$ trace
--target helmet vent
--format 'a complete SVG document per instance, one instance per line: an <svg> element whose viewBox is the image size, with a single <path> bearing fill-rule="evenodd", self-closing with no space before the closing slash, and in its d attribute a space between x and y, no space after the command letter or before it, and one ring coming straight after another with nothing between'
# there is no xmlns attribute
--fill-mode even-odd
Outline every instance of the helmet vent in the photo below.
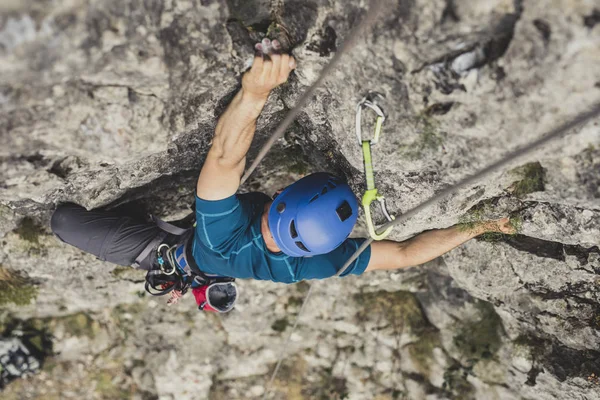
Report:
<svg viewBox="0 0 600 400"><path fill-rule="evenodd" d="M344 201L336 210L336 212L339 218L342 222L346 220L350 217L352 216L352 209L350 205L347 201Z"/></svg>
<svg viewBox="0 0 600 400"><path fill-rule="evenodd" d="M296 241L295 243L297 246L297 247L306 252L310 252L309 251L304 244L300 241Z"/></svg>
<svg viewBox="0 0 600 400"><path fill-rule="evenodd" d="M335 183L334 183L331 181L330 180L327 184L327 185L330 189L334 189L336 187Z"/></svg>
<svg viewBox="0 0 600 400"><path fill-rule="evenodd" d="M316 200L319 196L319 194L317 194L311 198L309 202L310 203L311 203Z"/></svg>
<svg viewBox="0 0 600 400"><path fill-rule="evenodd" d="M328 189L326 185L322 190L321 195L323 195L327 193L328 191Z"/></svg>
<svg viewBox="0 0 600 400"><path fill-rule="evenodd" d="M292 220L290 224L290 234L292 238L297 238L298 236L298 234L296 229L294 220Z"/></svg>

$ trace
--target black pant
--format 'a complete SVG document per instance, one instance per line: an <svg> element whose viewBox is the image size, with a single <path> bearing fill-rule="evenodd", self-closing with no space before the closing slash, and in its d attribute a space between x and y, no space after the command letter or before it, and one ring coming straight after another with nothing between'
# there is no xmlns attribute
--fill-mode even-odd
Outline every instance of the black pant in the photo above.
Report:
<svg viewBox="0 0 600 400"><path fill-rule="evenodd" d="M131 265L150 242L162 232L156 224L135 219L115 211L95 210L88 211L84 208L75 204L64 204L59 206L52 216L51 221L51 228L58 238L64 242L94 255L102 260L121 265ZM148 257L155 256L153 251Z"/></svg>

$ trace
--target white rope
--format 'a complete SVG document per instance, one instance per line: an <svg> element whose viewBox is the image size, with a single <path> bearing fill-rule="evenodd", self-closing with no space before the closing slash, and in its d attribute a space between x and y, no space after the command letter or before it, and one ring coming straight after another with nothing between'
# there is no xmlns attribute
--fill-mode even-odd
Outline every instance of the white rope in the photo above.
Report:
<svg viewBox="0 0 600 400"><path fill-rule="evenodd" d="M518 158L523 156L544 145L550 141L560 137L572 129L591 120L600 115L600 103L596 103L587 111L580 114L571 120L563 124L544 135L538 139L518 149L511 151L508 155L478 172L443 190L417 206L409 210L394 220L386 223L379 228L380 232L397 225L407 220L421 211L460 189L464 188L471 185L477 181L508 165ZM369 239L363 243L359 249L349 258L337 275L341 275L364 250L372 243L373 239Z"/></svg>
<svg viewBox="0 0 600 400"><path fill-rule="evenodd" d="M280 352L277 363L270 379L266 386L264 391L263 400L267 399L270 389L275 379L283 361L285 358L285 354L292 336L296 329L304 309L312 292L313 286L315 284L311 284L304 298L303 302L296 318L295 322L290 331L289 334L280 350Z"/></svg>
<svg viewBox="0 0 600 400"><path fill-rule="evenodd" d="M504 167L518 158L534 150L550 141L563 135L573 128L590 120L600 114L600 104L596 104L590 110L579 115L572 120L551 131L537 140L525 146L510 153L505 157L495 163L451 186L439 192L424 202L391 221L380 227L380 232L404 222L424 209L460 189L470 185L476 181ZM349 35L330 62L321 72L319 77L300 98L294 107L289 111L284 119L261 149L253 162L247 170L241 180L241 185L245 183L278 139L282 137L285 132L317 89L339 63L342 56L356 45L359 35L374 24L383 8L384 0L371 1L371 6L366 16L360 23ZM282 347L274 370L265 388L263 400L267 399L270 389L285 358L289 342L298 325L300 318L311 295L314 284L311 284L294 323ZM338 271L335 276L341 276L357 258L366 250L374 240L371 238L366 240Z"/></svg>
<svg viewBox="0 0 600 400"><path fill-rule="evenodd" d="M284 119L261 149L259 153L242 178L240 185L244 184L278 139L282 137L286 130L295 119L305 105L314 94L316 90L321 84L333 71L340 61L344 54L350 51L356 44L361 33L366 32L374 23L378 21L378 17L383 9L384 0L371 1L371 5L367 14L355 29L351 31L330 62L322 70L319 77L303 94L293 108L289 111Z"/></svg>
<svg viewBox="0 0 600 400"><path fill-rule="evenodd" d="M395 226L407 220L429 206L446 197L460 189L468 186L488 175L508 165L518 158L523 156L537 149L552 140L560 137L572 129L587 122L596 117L600 116L600 102L588 111L580 114L573 119L565 123L551 131L537 140L511 152L505 157L474 174L451 186L439 192L424 202L406 212L392 221L387 223L380 227L379 231L385 231L387 228ZM280 356L268 384L265 388L265 392L263 398L265 400L283 361L287 350L290 339L296 328L306 304L312 292L313 285L312 283L305 297L302 305L295 322L281 350ZM373 241L372 237L363 243L335 275L337 277L343 274L349 267L366 249Z"/></svg>
<svg viewBox="0 0 600 400"><path fill-rule="evenodd" d="M247 170L241 180L241 185L244 184L278 139L282 137L288 127L293 122L304 106L313 95L316 90L334 69L339 63L344 54L350 51L356 44L358 39L362 33L367 31L377 20L384 7L385 0L372 1L368 13L354 30L352 30L342 45L335 54L332 60L324 67L319 77L307 90L289 112L266 143L264 144L256 158ZM277 363L269 381L265 387L263 400L267 399L270 389L285 358L285 352L293 334L296 329L304 309L312 292L313 284L311 284L303 302L294 324L290 332L281 349Z"/></svg>

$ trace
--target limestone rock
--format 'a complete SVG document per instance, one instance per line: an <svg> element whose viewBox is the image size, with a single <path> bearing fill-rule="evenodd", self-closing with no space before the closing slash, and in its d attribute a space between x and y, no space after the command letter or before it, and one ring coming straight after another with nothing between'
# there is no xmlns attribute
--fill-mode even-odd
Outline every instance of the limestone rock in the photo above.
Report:
<svg viewBox="0 0 600 400"><path fill-rule="evenodd" d="M189 297L173 309L143 295L143 274L103 263L52 238L47 224L55 205L70 200L89 208L126 206L174 219L185 215L192 200L195 180L211 142L216 121L236 91L256 41L266 35L279 38L296 57L299 66L287 84L273 92L261 117L249 160L331 58L366 11L368 1L76 0L67 2L4 1L0 7L0 269L0 283L9 285L17 274L35 289L22 298L2 300L0 326L5 333L24 323L46 328L55 335L54 351L38 375L10 384L3 393L8 398L220 398L261 398L272 368L295 320L307 288L305 283L289 286L253 281L239 282L241 298L236 310L227 315L199 313ZM396 229L391 237L400 240L426 230L479 219L510 216L521 225L520 235L477 239L420 268L315 283L314 295L286 349L287 359L273 385L274 398L557 399L577 398L600 399L600 120L596 119L470 188L459 191ZM370 89L385 94L387 115L381 144L373 148L376 179L390 209L399 214L600 101L600 10L593 2L582 0L537 1L397 0L386 2L385 13L317 93L244 188L272 193L310 171L325 170L345 176L358 194L364 189L361 154L354 135L354 104ZM365 233L361 223L355 233Z"/></svg>

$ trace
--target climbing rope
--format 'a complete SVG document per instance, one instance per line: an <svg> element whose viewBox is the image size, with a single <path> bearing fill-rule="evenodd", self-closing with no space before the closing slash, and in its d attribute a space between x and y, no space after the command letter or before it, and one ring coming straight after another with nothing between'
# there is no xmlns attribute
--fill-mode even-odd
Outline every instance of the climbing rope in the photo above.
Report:
<svg viewBox="0 0 600 400"><path fill-rule="evenodd" d="M537 140L525 146L510 153L502 159L452 186L446 188L424 202L394 219L385 211L388 222L379 229L380 233L373 231L374 235L363 243L334 276L341 276L348 268L368 247L373 241L375 236L387 235L388 230L412 217L424 209L460 189L468 186L476 181L509 164L516 159L565 134L570 130L600 115L600 102L588 111L580 114L572 120L551 131ZM289 111L284 119L261 149L253 162L247 170L241 180L241 184L245 183L278 139L282 137L285 131L292 123L319 86L331 73L339 63L343 55L351 50L355 45L361 33L367 30L378 20L377 18L383 9L384 0L371 1L371 6L366 16L348 36L329 64L324 67L319 77L300 98L294 107ZM311 284L294 323L282 347L274 370L265 388L263 400L267 399L270 389L285 358L287 348L293 334L297 327L306 305L312 293L313 284ZM365 171L367 182L367 190L369 190L369 183L366 152L363 146L363 158L365 158ZM378 119L375 129L375 137L378 138L384 118ZM375 195L370 202L363 200L363 205L379 199ZM368 157L372 175L372 165L369 151ZM373 189L375 187L373 178ZM374 144L371 140L370 145Z"/></svg>
<svg viewBox="0 0 600 400"><path fill-rule="evenodd" d="M355 46L361 33L365 32L378 21L378 17L383 9L383 5L387 0L379 0L375 1L371 1L369 10L367 14L354 30L352 30L345 40L343 44L339 47L331 61L323 68L319 77L303 94L292 109L287 114L283 121L279 125L275 131L261 149L253 162L246 171L241 180L241 184L244 184L252 173L260 163L277 140L282 137L286 130L291 124L324 80L330 75L340 62L341 58Z"/></svg>
<svg viewBox="0 0 600 400"><path fill-rule="evenodd" d="M293 326L290 330L288 336L285 341L283 346L281 347L277 362L273 372L269 381L265 387L265 390L263 396L263 400L267 398L271 387L275 379L285 357L285 353L288 345L291 339L292 335L295 331L298 325L301 315L302 315L309 298L312 292L313 284L311 284L304 298L300 309Z"/></svg>
<svg viewBox="0 0 600 400"><path fill-rule="evenodd" d="M460 189L467 187L486 176L502 168L507 166L515 160L533 151L549 142L562 136L574 128L587 122L596 117L600 116L600 103L596 103L587 111L580 114L571 120L550 131L539 139L511 152L503 158L476 173L441 191L424 202L409 210L399 217L383 225L380 229L385 231L407 220L426 208ZM287 338L282 347L281 353L275 368L263 395L263 400L267 399L270 388L285 357L285 355L290 339L296 328L312 292L313 285L312 283L305 297L295 322ZM370 238L362 244L335 275L337 277L343 274L348 268L368 247L372 243L374 239Z"/></svg>
<svg viewBox="0 0 600 400"><path fill-rule="evenodd" d="M376 200L378 201L382 212L389 222L393 221L394 217L390 215L387 209L384 196L379 194L375 184L374 174L372 162L372 147L378 143L381 135L382 127L386 117L378 102L384 98L382 94L375 92L371 92L358 102L356 109L356 133L359 144L362 149L365 177L367 189L363 195L361 203L363 207L368 231L372 239L377 240L382 240L390 234L394 227L390 227L380 234L376 232L372 218L371 211L371 203ZM369 140L364 139L362 133L362 115L363 109L372 109L377 114L373 138Z"/></svg>
<svg viewBox="0 0 600 400"><path fill-rule="evenodd" d="M284 133L289 126L295 119L305 105L314 94L316 90L340 62L341 58L355 46L361 34L371 28L377 21L384 7L385 0L370 1L370 7L366 15L354 30L353 29L338 49L332 59L323 69L319 77L307 90L300 98L293 108L289 111L284 119L261 149L253 162L246 171L241 180L241 185L244 184L278 139L282 137ZM281 349L276 366L270 379L265 388L263 400L267 398L271 386L275 379L285 357L285 351L293 333L296 329L306 304L312 292L313 285L311 284L304 299L296 320L284 345Z"/></svg>
<svg viewBox="0 0 600 400"><path fill-rule="evenodd" d="M596 103L587 111L580 114L571 120L552 130L535 141L511 152L503 158L474 174L451 186L443 190L417 206L409 210L399 217L394 220L383 225L380 229L384 231L397 225L407 220L421 211L462 188L470 186L477 181L490 174L507 166L515 160L527 154L551 141L560 137L572 129L587 122L596 117L600 116L600 103ZM360 255L374 240L370 239L363 243L351 257L345 263L336 276L341 275Z"/></svg>

